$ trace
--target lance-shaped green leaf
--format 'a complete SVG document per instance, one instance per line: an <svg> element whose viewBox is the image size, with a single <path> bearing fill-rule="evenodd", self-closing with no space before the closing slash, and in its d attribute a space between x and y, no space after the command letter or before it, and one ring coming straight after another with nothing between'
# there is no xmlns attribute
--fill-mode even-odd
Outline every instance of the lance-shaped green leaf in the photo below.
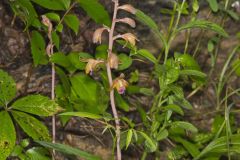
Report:
<svg viewBox="0 0 240 160"><path fill-rule="evenodd" d="M142 50L138 50L137 53L142 56L146 58L155 64L157 61L157 60L152 53L151 54L148 50L144 49L140 49Z"/></svg>
<svg viewBox="0 0 240 160"><path fill-rule="evenodd" d="M16 134L14 126L10 116L7 111L4 111L0 112L0 120L1 124L0 129L0 159L3 160L7 159L7 158L11 153L14 148L16 139Z"/></svg>
<svg viewBox="0 0 240 160"><path fill-rule="evenodd" d="M110 26L111 22L110 18L108 13L104 8L98 1L99 0L77 0L82 8L83 8L89 17L90 17L96 22L100 24L104 24L108 26Z"/></svg>
<svg viewBox="0 0 240 160"><path fill-rule="evenodd" d="M135 15L140 22L148 26L159 39L160 37L160 39L162 42L165 48L167 47L167 43L164 36L159 30L158 25L152 20L153 19L141 11L139 10L137 10Z"/></svg>
<svg viewBox="0 0 240 160"><path fill-rule="evenodd" d="M53 143L42 141L34 141L36 142L43 146L48 148L55 149L55 150L66 154L78 156L85 159L86 160L101 160L101 158L99 157L88 153L80 150L76 148L71 147L67 145L57 143Z"/></svg>
<svg viewBox="0 0 240 160"><path fill-rule="evenodd" d="M145 142L145 144L146 148L150 151L148 152L152 152L156 151L157 147L157 142L150 138L146 133L139 131L138 132L143 138L144 136Z"/></svg>
<svg viewBox="0 0 240 160"><path fill-rule="evenodd" d="M57 105L54 101L49 99L48 97L40 95L31 95L19 99L15 102L13 103L12 108L18 110L29 113L34 114L40 116L51 116L63 110L62 109L62 108Z"/></svg>
<svg viewBox="0 0 240 160"><path fill-rule="evenodd" d="M239 144L240 138L240 134L235 134L228 137L225 136L215 139L206 146L193 160L200 160L204 158L202 157L208 157L207 155L211 153L221 154L226 153L229 151L231 152L240 153L240 142ZM229 144L229 149L228 147Z"/></svg>
<svg viewBox="0 0 240 160"><path fill-rule="evenodd" d="M16 111L11 111L14 118L22 129L23 129L26 134L27 134L35 140L43 140L50 141L51 138L50 137L47 127L41 122L35 118L25 113Z"/></svg>
<svg viewBox="0 0 240 160"><path fill-rule="evenodd" d="M182 121L176 121L172 123L171 126L173 127L177 127L190 131L194 133L197 133L198 131L198 129L192 124L188 122Z"/></svg>
<svg viewBox="0 0 240 160"><path fill-rule="evenodd" d="M7 73L0 69L0 106L4 106L8 104L16 95L16 85L12 77L7 74Z"/></svg>
<svg viewBox="0 0 240 160"><path fill-rule="evenodd" d="M67 112L59 114L61 116L75 116L85 118L96 119L100 119L103 117L101 116L96 114L85 112Z"/></svg>
<svg viewBox="0 0 240 160"><path fill-rule="evenodd" d="M203 20L194 20L192 21L188 22L190 23L185 24L178 28L174 34L175 35L181 31L189 29L199 28L200 29L210 30L217 33L222 36L224 37L228 37L228 34L222 27L215 23L209 21Z"/></svg>
<svg viewBox="0 0 240 160"><path fill-rule="evenodd" d="M208 0L206 1L210 4L209 5L213 12L217 12L218 10L219 9L217 0Z"/></svg>

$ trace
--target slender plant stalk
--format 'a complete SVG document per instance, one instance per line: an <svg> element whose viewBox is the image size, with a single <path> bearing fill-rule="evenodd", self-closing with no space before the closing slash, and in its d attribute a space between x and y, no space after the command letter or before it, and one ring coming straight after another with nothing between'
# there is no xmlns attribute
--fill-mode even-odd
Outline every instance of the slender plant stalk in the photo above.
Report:
<svg viewBox="0 0 240 160"><path fill-rule="evenodd" d="M54 100L55 98L55 74L56 76L55 71L55 65L54 63L50 64L52 65L52 76L51 91L51 99ZM55 143L56 141L56 117L54 114L52 117L52 142ZM53 152L53 158L54 160L55 151L54 149Z"/></svg>
<svg viewBox="0 0 240 160"><path fill-rule="evenodd" d="M115 103L114 92L113 88L111 91L110 89L110 98L111 106L113 114L115 120L116 130L116 140L117 156L117 160L121 160L121 156L120 139L120 122L117 111ZM118 0L113 0L114 4L114 11L113 15L112 24L109 34L109 38L108 55L108 59L112 53L114 38L113 39L114 33L116 22L117 13L118 9L118 4L119 6ZM109 86L111 87L113 83L112 75L110 65L109 63L106 64L107 68L107 73L109 82Z"/></svg>

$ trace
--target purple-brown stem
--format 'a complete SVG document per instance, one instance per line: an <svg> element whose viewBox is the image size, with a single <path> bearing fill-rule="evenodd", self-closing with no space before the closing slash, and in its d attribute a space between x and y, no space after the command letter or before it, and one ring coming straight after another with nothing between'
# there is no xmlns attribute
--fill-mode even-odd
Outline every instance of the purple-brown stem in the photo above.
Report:
<svg viewBox="0 0 240 160"><path fill-rule="evenodd" d="M121 156L120 139L120 122L117 111L115 103L114 92L113 88L110 92L110 98L111 106L113 114L115 120L116 130L116 138L117 156L117 160L121 160ZM112 53L113 44L114 40L113 38L114 36L114 32L116 23L116 19L118 8L118 4L119 6L118 0L113 0L114 4L114 11L113 15L112 24L109 34L109 40L108 55L108 59ZM113 83L111 70L109 62L105 65L107 66L107 73L110 87L111 87Z"/></svg>

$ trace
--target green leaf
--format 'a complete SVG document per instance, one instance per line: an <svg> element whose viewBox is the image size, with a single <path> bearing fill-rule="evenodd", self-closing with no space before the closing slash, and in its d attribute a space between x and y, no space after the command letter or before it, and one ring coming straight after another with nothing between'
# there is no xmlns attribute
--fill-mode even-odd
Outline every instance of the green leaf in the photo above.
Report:
<svg viewBox="0 0 240 160"><path fill-rule="evenodd" d="M51 138L50 137L47 127L41 122L35 118L25 113L17 111L11 111L12 114L14 118L20 126L24 131L26 133L35 140L43 140L50 141Z"/></svg>
<svg viewBox="0 0 240 160"><path fill-rule="evenodd" d="M54 21L59 22L60 20L60 16L58 14L51 12L49 13L47 13L44 15L52 21Z"/></svg>
<svg viewBox="0 0 240 160"><path fill-rule="evenodd" d="M54 44L59 51L60 48L60 40L59 36L55 30L53 33L52 31L52 39Z"/></svg>
<svg viewBox="0 0 240 160"><path fill-rule="evenodd" d="M116 92L115 93L115 98L118 109L119 108L125 111L125 112L129 112L130 107L128 103L124 100L122 96Z"/></svg>
<svg viewBox="0 0 240 160"><path fill-rule="evenodd" d="M210 4L209 5L213 12L217 12L218 10L219 9L217 0L208 0L206 1Z"/></svg>
<svg viewBox="0 0 240 160"><path fill-rule="evenodd" d="M139 131L138 132L143 138L144 136L145 141L146 139L145 144L146 146L149 151L149 152L153 152L156 151L157 147L157 145L156 141L153 141L146 133Z"/></svg>
<svg viewBox="0 0 240 160"><path fill-rule="evenodd" d="M198 130L195 126L188 122L182 121L176 121L172 123L171 126L173 127L177 127L190 131L194 133L197 133L198 131Z"/></svg>
<svg viewBox="0 0 240 160"><path fill-rule="evenodd" d="M71 85L69 79L69 78L61 68L57 67L56 68L56 72L58 75L61 81L64 91L64 95L70 95L71 89Z"/></svg>
<svg viewBox="0 0 240 160"><path fill-rule="evenodd" d="M159 31L158 25L152 20L153 19L141 11L139 10L137 10L135 15L139 21L148 26L153 32L153 33L159 37L165 48L167 47L167 43L165 39L163 34Z"/></svg>
<svg viewBox="0 0 240 160"><path fill-rule="evenodd" d="M0 132L0 159L2 160L6 160L7 158L11 153L14 148L16 140L16 134L15 130L14 125L8 112L4 111L3 111L1 112L0 113L0 119L1 123Z"/></svg>
<svg viewBox="0 0 240 160"><path fill-rule="evenodd" d="M118 68L119 71L124 70L130 67L132 63L132 58L128 56L125 54L120 54L119 56L118 54L119 61L120 59L120 64Z"/></svg>
<svg viewBox="0 0 240 160"><path fill-rule="evenodd" d="M34 31L32 32L31 41L31 51L33 59L34 65L36 67L40 64L44 65L48 63L47 55L45 50L46 48L45 40L44 39L40 33L36 31Z"/></svg>
<svg viewBox="0 0 240 160"><path fill-rule="evenodd" d="M157 135L157 141L160 141L168 137L169 134L167 130L165 129L163 130L161 130Z"/></svg>
<svg viewBox="0 0 240 160"><path fill-rule="evenodd" d="M234 61L232 65L233 70L234 70L236 75L239 76L240 76L240 59L238 59Z"/></svg>
<svg viewBox="0 0 240 160"><path fill-rule="evenodd" d="M161 65L157 65L156 67L156 71L158 78L159 78L161 87L163 87L167 85L171 84L178 80L179 76L179 69L175 67L171 66Z"/></svg>
<svg viewBox="0 0 240 160"><path fill-rule="evenodd" d="M67 9L63 2L67 0L30 0L37 4L47 9L52 10L65 10Z"/></svg>
<svg viewBox="0 0 240 160"><path fill-rule="evenodd" d="M95 58L98 59L102 59L107 60L108 54L108 45L102 44L98 46L97 47L95 53Z"/></svg>
<svg viewBox="0 0 240 160"><path fill-rule="evenodd" d="M80 70L84 70L86 65L86 62L82 62L81 59L88 59L93 57L90 55L90 54L82 52L78 53L73 52L71 53L67 56L71 63L74 67Z"/></svg>
<svg viewBox="0 0 240 160"><path fill-rule="evenodd" d="M206 78L207 75L204 73L200 71L196 70L192 70L184 69L186 70L181 70L180 73L180 75L195 76L202 78Z"/></svg>
<svg viewBox="0 0 240 160"><path fill-rule="evenodd" d="M75 94L76 94L75 104L77 108L78 106L78 111L86 112L90 112L95 114L99 114L105 112L105 111L108 106L108 101L109 99L107 95L105 90L102 85L84 74L79 74L70 78L71 84L72 84L72 88Z"/></svg>
<svg viewBox="0 0 240 160"><path fill-rule="evenodd" d="M164 108L164 109L173 111L183 116L184 114L183 110L182 109L182 108L177 105L173 104L170 104L165 107Z"/></svg>
<svg viewBox="0 0 240 160"><path fill-rule="evenodd" d="M200 71L200 67L196 60L190 55L188 54L175 54L176 60L176 61L180 62L180 63L184 68L185 69L196 70Z"/></svg>
<svg viewBox="0 0 240 160"><path fill-rule="evenodd" d="M183 31L184 30L198 28L202 29L209 30L213 31L224 37L228 37L228 33L226 33L226 31L220 26L219 25L209 21L203 20L194 20L192 21L188 22L190 23L185 24L178 28L174 34L175 35L179 32Z"/></svg>
<svg viewBox="0 0 240 160"><path fill-rule="evenodd" d="M51 56L50 60L51 62L63 67L69 71L72 72L70 71L75 71L75 67L73 66L71 62L68 58L69 57L64 54L65 53L58 52L56 53L55 53Z"/></svg>
<svg viewBox="0 0 240 160"><path fill-rule="evenodd" d="M219 154L223 154L228 152L228 142L230 147L230 152L240 153L240 145L239 140L240 142L240 135L238 134L236 134L231 136L230 135L229 140L226 136L218 138L214 140L205 147L198 156L193 159L194 160L199 160L203 158L205 155L207 158L207 154L214 153Z"/></svg>
<svg viewBox="0 0 240 160"><path fill-rule="evenodd" d="M142 56L146 58L155 64L157 61L157 60L153 55L153 54L149 52L149 51L145 49L140 49L142 50L138 50L137 53Z"/></svg>
<svg viewBox="0 0 240 160"><path fill-rule="evenodd" d="M29 113L40 116L51 116L57 113L62 110L54 101L49 99L48 97L40 95L30 95L19 99L13 103L12 108L17 110Z"/></svg>
<svg viewBox="0 0 240 160"><path fill-rule="evenodd" d="M25 23L26 27L26 28L32 25L36 27L40 27L41 25L40 21L38 19L38 15L31 2L29 1L23 0L19 0L17 1L9 1L11 7L15 14Z"/></svg>
<svg viewBox="0 0 240 160"><path fill-rule="evenodd" d="M82 8L86 11L88 16L90 17L96 22L100 24L104 24L105 25L110 26L111 22L110 18L108 13L104 8L98 1L99 0L86 0L88 1L82 0L77 0Z"/></svg>
<svg viewBox="0 0 240 160"><path fill-rule="evenodd" d="M0 69L0 106L6 106L16 95L16 86L15 82L12 77L7 74L7 73Z"/></svg>
<svg viewBox="0 0 240 160"><path fill-rule="evenodd" d="M235 12L231 10L224 10L230 17L236 21L238 21L240 17L238 14L238 13Z"/></svg>
<svg viewBox="0 0 240 160"><path fill-rule="evenodd" d="M129 129L127 133L126 144L126 149L127 149L131 142L133 134L133 129Z"/></svg>
<svg viewBox="0 0 240 160"><path fill-rule="evenodd" d="M174 137L173 139L178 142L182 144L191 155L193 157L195 157L200 154L200 152L197 146L194 144L188 141L187 141L180 137Z"/></svg>
<svg viewBox="0 0 240 160"><path fill-rule="evenodd" d="M193 109L193 108L190 102L188 101L184 98L180 98L174 95L173 96L169 96L169 100L175 104L189 110Z"/></svg>
<svg viewBox="0 0 240 160"><path fill-rule="evenodd" d="M96 119L100 119L103 117L101 116L96 114L85 112L67 112L59 114L59 116L75 116L85 118Z"/></svg>
<svg viewBox="0 0 240 160"><path fill-rule="evenodd" d="M193 2L192 7L194 12L198 12L199 8L199 5L198 0L193 0Z"/></svg>
<svg viewBox="0 0 240 160"><path fill-rule="evenodd" d="M72 29L75 33L77 35L79 28L80 24L79 20L77 16L73 14L69 14L64 17L64 21L68 27Z"/></svg>
<svg viewBox="0 0 240 160"><path fill-rule="evenodd" d="M57 143L53 143L41 141L34 141L45 147L53 149L62 153L65 153L66 154L78 156L85 159L86 160L101 160L101 158L99 158L99 157L88 153L80 150L76 148L71 147L67 145Z"/></svg>
<svg viewBox="0 0 240 160"><path fill-rule="evenodd" d="M27 154L28 159L35 160L51 160L50 156L49 158L49 153L45 148L39 147L34 147L32 148L31 148L26 151L26 156Z"/></svg>

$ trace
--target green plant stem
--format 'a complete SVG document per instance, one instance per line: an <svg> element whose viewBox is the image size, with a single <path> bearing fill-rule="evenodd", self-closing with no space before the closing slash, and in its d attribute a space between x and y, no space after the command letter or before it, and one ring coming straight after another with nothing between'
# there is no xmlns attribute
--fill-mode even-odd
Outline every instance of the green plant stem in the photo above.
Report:
<svg viewBox="0 0 240 160"><path fill-rule="evenodd" d="M216 91L217 97L217 110L221 109L220 108L220 102L222 90L226 82L225 78L224 80L225 76L225 75L229 65L235 54L240 47L240 46L236 46L238 47L235 47L231 53L228 57L228 58L225 63L219 78L219 80Z"/></svg>
<svg viewBox="0 0 240 160"><path fill-rule="evenodd" d="M120 122L117 111L115 103L114 90L113 88L112 90L110 90L110 101L113 114L115 120L116 130L116 140L117 156L117 160L121 160L121 156L120 139ZM116 22L117 13L118 9L118 4L119 6L118 0L114 0L114 11L113 15L112 24L109 34L109 38L108 55L108 59L112 53L114 38L114 33ZM109 62L106 65L107 69L107 73L109 82L110 89L111 87L113 83L112 74Z"/></svg>
<svg viewBox="0 0 240 160"><path fill-rule="evenodd" d="M174 3L173 14L172 13L171 19L169 25L167 37L167 40L169 40L169 38L171 35L171 33L173 26L175 18L176 6L178 4ZM157 58L157 62L159 62L165 50L165 48L163 48Z"/></svg>
<svg viewBox="0 0 240 160"><path fill-rule="evenodd" d="M63 21L65 17L77 3L78 2L73 2L71 5L64 14L56 26L60 26L58 25L62 24ZM58 27L55 27L55 32L57 28Z"/></svg>
<svg viewBox="0 0 240 160"><path fill-rule="evenodd" d="M166 64L168 58L169 50L170 47L172 42L176 35L175 34L176 31L178 27L180 21L182 10L184 6L186 0L183 0L181 5L179 9L178 8L178 13L177 17L176 22L172 30L171 34L167 43L167 47L166 45L165 51L164 64Z"/></svg>

